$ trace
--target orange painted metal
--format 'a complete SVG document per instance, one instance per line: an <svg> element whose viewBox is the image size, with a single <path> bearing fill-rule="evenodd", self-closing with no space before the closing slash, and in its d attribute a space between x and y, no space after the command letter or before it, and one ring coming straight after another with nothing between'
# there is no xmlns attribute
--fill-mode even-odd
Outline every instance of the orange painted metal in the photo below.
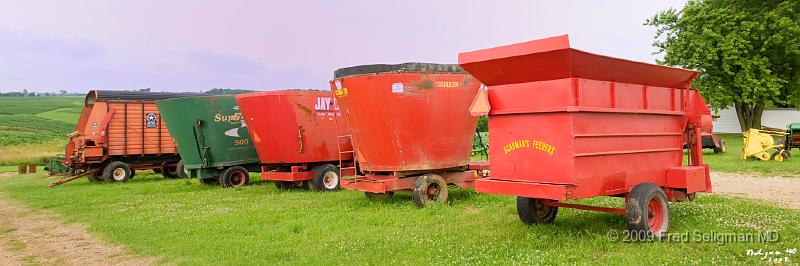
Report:
<svg viewBox="0 0 800 266"><path fill-rule="evenodd" d="M146 168L160 167L160 163L169 162L176 163L179 159L175 145L166 127L161 121L159 112L154 103L157 97L148 99L149 95L158 95L162 97L177 97L177 94L165 94L141 92L92 91L87 94L84 106L74 132L68 135L69 141L66 147L66 157L65 164L71 168L87 170L101 166L110 159L125 161L135 168L142 166ZM117 98L111 97L105 94L121 95Z"/></svg>
<svg viewBox="0 0 800 266"><path fill-rule="evenodd" d="M476 124L476 119L469 114L468 107L481 84L466 73L400 73L386 72L373 74L347 76L336 79L332 82L332 90L336 91L337 97L352 131L352 138L360 168L364 171L372 172L387 171L409 171L432 170L466 166L469 161L469 156Z"/></svg>
<svg viewBox="0 0 800 266"><path fill-rule="evenodd" d="M244 117L260 162L271 166L262 170L262 179L268 180L295 181L311 179L311 174L305 168L307 164L324 163L339 164L340 160L336 117L341 115L335 100L328 91L302 90L282 90L280 91L259 92L237 95L237 101L238 105ZM292 166L292 171L266 171L281 166ZM340 128L344 134L349 134L349 126L340 123ZM342 159L346 161L352 161L352 154Z"/></svg>
<svg viewBox="0 0 800 266"><path fill-rule="evenodd" d="M343 188L373 193L380 193L412 189L418 176L427 173L434 173L442 177L445 182L464 188L474 187L473 181L478 175L477 169L484 168L479 165L471 166L469 160L476 120L467 109L481 84L455 65L415 63L396 65L369 65L338 69L330 86L339 101L344 119L350 124L354 149L360 170L354 178L343 179L340 184Z"/></svg>
<svg viewBox="0 0 800 266"><path fill-rule="evenodd" d="M686 140L696 144L700 143L700 133L711 129L710 111L697 91L688 86L697 75L694 71L631 61L593 54L570 48L567 35L459 54L459 64L488 87L486 98L488 105L475 106L473 113L489 112L489 156L491 160L491 177L476 181L476 192L503 194L554 200L576 199L596 196L625 194L636 184L650 182L665 188L683 189L689 192L711 192L708 165L702 163L701 145L690 145L690 165L681 165L684 155L682 147Z"/></svg>

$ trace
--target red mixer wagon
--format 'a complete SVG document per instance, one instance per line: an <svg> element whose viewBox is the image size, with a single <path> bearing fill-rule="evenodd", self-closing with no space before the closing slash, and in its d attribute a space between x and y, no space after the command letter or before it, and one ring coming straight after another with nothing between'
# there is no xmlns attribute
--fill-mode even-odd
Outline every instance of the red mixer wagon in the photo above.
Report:
<svg viewBox="0 0 800 266"><path fill-rule="evenodd" d="M328 91L308 90L283 90L240 94L236 98L262 166L262 179L275 181L276 186L282 189L299 186L320 191L334 191L340 188L340 167L353 168L352 154L342 154L339 150L352 150L349 138L339 139L339 132L349 136L349 128L346 123L337 122L337 116L341 115L334 99Z"/></svg>
<svg viewBox="0 0 800 266"><path fill-rule="evenodd" d="M481 84L456 65L406 63L397 65L368 65L345 68L337 70L331 86L342 110L344 120L349 124L352 131L352 141L358 167L357 177L342 179L342 188L363 191L370 198L393 195L395 191L412 190L412 196L419 207L431 202L446 202L448 195L448 185L452 184L464 188L473 188L473 181L478 175L477 169L485 168L488 164L470 163L470 154L477 118L471 117L468 107Z"/></svg>
<svg viewBox="0 0 800 266"><path fill-rule="evenodd" d="M522 221L529 224L553 222L560 207L616 213L626 215L629 230L662 237L669 227L669 201L681 201L694 198L696 192L711 192L708 164L703 164L701 134L712 127L710 111L698 92L688 86L697 75L695 71L637 62L594 54L571 48L567 35L459 54L459 64L488 88L479 93L471 109L475 115L488 113L490 176L475 181L476 192L517 196L517 212ZM597 207L566 203L562 201L597 196L616 196L625 198L625 209ZM687 143L689 162L684 164L683 144Z"/></svg>

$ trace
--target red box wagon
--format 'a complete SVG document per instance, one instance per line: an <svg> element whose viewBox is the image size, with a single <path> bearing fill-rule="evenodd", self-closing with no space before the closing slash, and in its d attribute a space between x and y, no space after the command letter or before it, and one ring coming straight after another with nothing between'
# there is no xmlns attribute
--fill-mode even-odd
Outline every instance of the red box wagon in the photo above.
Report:
<svg viewBox="0 0 800 266"><path fill-rule="evenodd" d="M344 188L362 191L370 198L390 196L397 190L412 190L412 197L420 207L432 201L446 202L448 195L447 185L452 184L464 188L471 188L477 175L475 169L484 168L489 164L469 164L476 118L470 116L468 107L480 84L456 65L408 63L396 65L367 65L338 69L330 86L341 105L344 119L350 125L358 168L358 177L343 179L342 184Z"/></svg>
<svg viewBox="0 0 800 266"><path fill-rule="evenodd" d="M476 192L517 196L517 211L522 221L529 224L553 222L559 207L609 212L627 215L628 229L661 237L669 228L669 201L692 200L696 192L711 192L708 164L702 164L701 133L711 128L710 111L697 91L688 86L697 75L694 71L631 61L593 54L570 48L567 35L459 54L459 64L489 88L478 95L472 107L473 114L489 113L489 156L491 160L491 177L475 181ZM605 208L563 203L561 201L596 196L617 196L625 198L625 209ZM689 164L683 166L683 143L689 149Z"/></svg>
<svg viewBox="0 0 800 266"><path fill-rule="evenodd" d="M87 94L84 107L74 132L68 135L69 141L66 147L66 159L64 163L69 169L69 177L56 181L53 186L62 184L86 175L90 181L123 182L133 177L136 169L153 169L169 178L179 177L181 171L179 165L180 157L177 152L175 144L166 127L162 122L155 100L199 95L197 94L94 90Z"/></svg>
<svg viewBox="0 0 800 266"><path fill-rule="evenodd" d="M262 180L272 180L279 189L300 186L319 191L334 191L340 188L340 167L347 169L353 167L352 153L340 153L340 150L352 150L348 137L340 140L337 132L350 133L347 124L338 124L336 117L341 115L335 100L328 91L298 90L284 90L280 91L260 92L237 95L237 102L247 124L247 127L260 161L263 165L261 174Z"/></svg>

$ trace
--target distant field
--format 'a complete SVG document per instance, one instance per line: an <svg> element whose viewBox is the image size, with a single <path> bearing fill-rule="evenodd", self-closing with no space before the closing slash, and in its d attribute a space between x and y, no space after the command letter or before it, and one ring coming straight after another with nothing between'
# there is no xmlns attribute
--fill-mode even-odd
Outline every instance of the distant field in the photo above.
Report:
<svg viewBox="0 0 800 266"><path fill-rule="evenodd" d="M80 107L84 98L75 96L71 96L67 97L0 97L0 115L6 115L29 114L33 115L57 109L66 108L77 108L78 112L80 112Z"/></svg>
<svg viewBox="0 0 800 266"><path fill-rule="evenodd" d="M62 152L66 139L66 135L73 131L78 118L82 109L82 97L0 97L0 164L35 163L42 163L46 157Z"/></svg>

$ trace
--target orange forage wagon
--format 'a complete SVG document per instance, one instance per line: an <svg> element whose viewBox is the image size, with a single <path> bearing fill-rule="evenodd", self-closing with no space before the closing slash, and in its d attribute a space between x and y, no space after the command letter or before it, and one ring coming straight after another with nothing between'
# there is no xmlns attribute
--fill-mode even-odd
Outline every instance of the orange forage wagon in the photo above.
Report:
<svg viewBox="0 0 800 266"><path fill-rule="evenodd" d="M58 185L86 175L90 181L123 182L129 180L138 169L152 169L169 178L178 177L180 172L179 158L174 141L162 121L154 100L197 95L182 93L162 93L123 91L93 90L87 94L82 112L74 131L68 135L69 142L66 147L64 164L69 168L69 178L57 181L52 185Z"/></svg>

